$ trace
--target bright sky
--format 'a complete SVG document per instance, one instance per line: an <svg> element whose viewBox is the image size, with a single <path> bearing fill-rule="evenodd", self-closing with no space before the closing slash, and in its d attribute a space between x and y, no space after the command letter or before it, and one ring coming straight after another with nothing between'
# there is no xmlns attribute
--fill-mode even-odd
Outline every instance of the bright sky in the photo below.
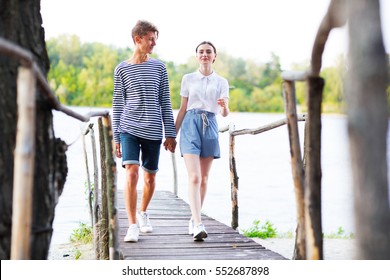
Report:
<svg viewBox="0 0 390 280"><path fill-rule="evenodd" d="M179 63L185 63L189 57L195 55L195 48L198 43L205 40L213 42L218 51L223 51L237 58L252 59L260 63L269 62L272 52L281 58L282 67L286 70L290 69L292 63L301 63L309 60L314 39L321 21L327 10L330 0L206 0L202 1L174 0L150 0L146 1L114 0L41 0L41 11L47 39L63 34L77 34L83 42L100 42L117 46L134 48L131 36L131 30L138 19L144 19L152 22L159 28L160 34L155 51L163 60ZM323 66L332 65L338 55L347 52L347 31L344 27L332 31L328 39L323 58ZM381 0L381 8L382 28L386 50L390 54L390 0Z"/></svg>

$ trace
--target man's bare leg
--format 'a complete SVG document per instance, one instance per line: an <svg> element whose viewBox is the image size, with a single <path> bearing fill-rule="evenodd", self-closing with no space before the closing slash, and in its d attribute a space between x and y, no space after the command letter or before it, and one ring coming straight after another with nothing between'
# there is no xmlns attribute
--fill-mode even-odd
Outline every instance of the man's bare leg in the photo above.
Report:
<svg viewBox="0 0 390 280"><path fill-rule="evenodd" d="M126 165L126 178L124 191L125 203L126 210L128 219L129 225L134 224L136 224L136 220L137 198L137 187L139 167L140 166L132 164L130 165Z"/></svg>

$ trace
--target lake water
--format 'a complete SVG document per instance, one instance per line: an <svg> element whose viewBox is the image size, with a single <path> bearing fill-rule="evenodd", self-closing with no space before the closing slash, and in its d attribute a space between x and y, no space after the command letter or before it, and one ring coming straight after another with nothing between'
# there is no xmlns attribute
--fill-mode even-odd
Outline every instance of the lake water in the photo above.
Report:
<svg viewBox="0 0 390 280"><path fill-rule="evenodd" d="M239 205L239 229L248 229L256 219L262 222L269 220L281 234L296 229L296 211L287 126L284 126L256 135L242 135L236 137L236 164L239 181L238 201ZM322 225L324 234L335 233L340 226L348 233L354 232L353 197L349 152L346 127L347 123L345 116L324 115L322 119ZM79 227L80 222L91 224L86 197L86 173L81 132L85 130L86 124L58 112L54 111L54 124L56 137L62 138L69 145L67 154L69 172L63 193L56 208L52 244L67 243L73 230ZM204 213L228 225L231 223L230 173L229 166L229 136L227 132L220 134L221 158L214 161L210 174L208 191L203 209ZM253 129L284 118L285 114L249 113L233 113L226 118L218 117L220 127L234 122L236 129L248 128ZM162 148L156 190L166 190L173 191L173 171L171 154ZM178 171L178 195L187 202L187 176L184 162L180 155L178 146L175 154ZM124 171L118 163L117 187L122 190L124 183ZM90 174L93 175L92 153L90 146L90 138L86 136ZM97 108L72 108L83 114L90 111L105 110ZM304 122L299 122L300 142L303 147L303 136ZM93 119L96 138L98 138L97 118ZM142 179L137 187L142 188Z"/></svg>

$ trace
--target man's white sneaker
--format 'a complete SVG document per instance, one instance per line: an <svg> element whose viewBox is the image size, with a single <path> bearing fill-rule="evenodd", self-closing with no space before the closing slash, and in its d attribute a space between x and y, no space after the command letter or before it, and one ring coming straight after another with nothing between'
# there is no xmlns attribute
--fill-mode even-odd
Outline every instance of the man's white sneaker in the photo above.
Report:
<svg viewBox="0 0 390 280"><path fill-rule="evenodd" d="M153 229L150 222L148 213L146 212L138 211L137 214L137 219L139 226L140 231L144 233L150 233L154 230Z"/></svg>
<svg viewBox="0 0 390 280"><path fill-rule="evenodd" d="M198 225L194 227L194 237L193 235L194 241L201 241L208 236L207 232L203 224L198 224Z"/></svg>
<svg viewBox="0 0 390 280"><path fill-rule="evenodd" d="M127 231L127 233L125 237L124 236L124 241L127 242L137 242L139 237L139 230L137 224L134 224L130 225Z"/></svg>
<svg viewBox="0 0 390 280"><path fill-rule="evenodd" d="M189 221L188 229L188 233L189 235L193 235L194 231L194 222L191 218Z"/></svg>

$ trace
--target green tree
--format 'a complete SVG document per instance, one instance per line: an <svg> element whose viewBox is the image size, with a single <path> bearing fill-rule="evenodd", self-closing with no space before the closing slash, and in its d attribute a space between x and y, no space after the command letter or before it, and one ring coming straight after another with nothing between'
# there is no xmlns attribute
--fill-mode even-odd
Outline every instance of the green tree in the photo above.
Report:
<svg viewBox="0 0 390 280"><path fill-rule="evenodd" d="M344 112L345 103L344 98L344 89L343 78L345 74L345 60L343 56L339 56L336 65L337 66L325 68L321 73L321 75L325 80L325 84L323 96L323 109L322 107L323 112L328 113Z"/></svg>
<svg viewBox="0 0 390 280"><path fill-rule="evenodd" d="M131 55L131 50L117 48L99 43L86 43L82 44L78 37L73 35L62 35L57 38L51 39L47 42L48 53L51 64L51 68L48 77L51 86L61 102L68 105L85 106L111 106L112 101L113 83L113 73L116 65L121 61Z"/></svg>
<svg viewBox="0 0 390 280"><path fill-rule="evenodd" d="M48 77L50 84L61 102L68 105L87 106L105 106L110 107L112 103L113 81L113 73L116 65L120 62L131 56L132 50L128 48L119 48L98 43L82 43L78 37L73 35L62 35L56 38L47 41L47 49L51 64L51 69ZM249 112L283 112L284 108L282 92L282 85L280 57L271 52L270 60L264 63L233 57L223 52L219 52L214 67L216 72L227 79L231 88L230 93L230 111ZM345 71L345 58L341 55L334 66L322 69L321 75L325 80L323 100L323 112L344 113L344 91L343 78ZM190 56L187 62L182 64L176 64L170 61L165 62L169 77L172 105L174 109L179 108L181 100L180 93L181 81L184 74L198 70L198 62L195 56ZM300 111L306 111L306 82L295 82L297 103ZM306 61L292 66L292 70L305 71L309 68L309 62ZM390 95L390 87L387 88L388 95ZM157 54L151 55L158 59Z"/></svg>

